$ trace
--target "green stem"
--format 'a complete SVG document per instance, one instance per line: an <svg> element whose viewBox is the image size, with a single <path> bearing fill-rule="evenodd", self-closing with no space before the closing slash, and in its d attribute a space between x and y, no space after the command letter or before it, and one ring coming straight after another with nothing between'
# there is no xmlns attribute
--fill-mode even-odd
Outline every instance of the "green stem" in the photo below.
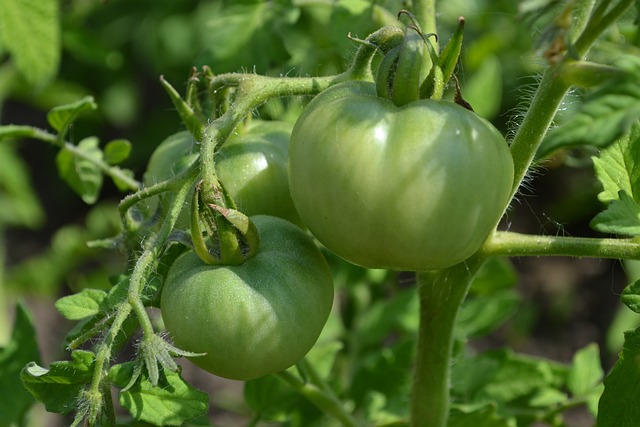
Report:
<svg viewBox="0 0 640 427"><path fill-rule="evenodd" d="M473 256L465 262L442 271L418 273L418 288L420 304L420 315L419 332L411 401L411 427L446 427L449 413L450 397L449 391L455 326L458 311L467 293L473 278L484 262L484 256Z"/></svg>
<svg viewBox="0 0 640 427"><path fill-rule="evenodd" d="M567 58L546 69L534 98L521 125L511 143L511 152L513 157L515 171L512 195L516 193L526 174L534 158L535 154L549 127L562 100L570 87L574 82L569 80L563 68L574 61ZM607 12L609 1L604 1L597 5L590 19L581 35L574 44L574 51L580 59L584 56L595 41L633 2L633 0L621 0Z"/></svg>
<svg viewBox="0 0 640 427"><path fill-rule="evenodd" d="M514 163L514 180L512 190L512 196L516 193L525 176L544 137L553 119L558 108L570 86L566 80L559 78L559 68L561 64L547 68L525 117L511 143L511 152Z"/></svg>
<svg viewBox="0 0 640 427"><path fill-rule="evenodd" d="M329 394L324 390L312 383L305 382L295 375L288 371L283 371L275 375L279 378L284 381L321 410L339 420L344 427L359 427L360 425L344 407L340 401L336 396Z"/></svg>
<svg viewBox="0 0 640 427"><path fill-rule="evenodd" d="M134 311L145 335L154 334L152 325L141 299L141 293L159 253L175 224L183 204L186 199L191 187L187 181L179 190L176 195L162 228L149 247L145 249L138 259L130 279L127 299L118 305L113 321L106 335L97 348L92 381L89 393L100 393L104 378L108 374L107 365L111 359L114 342L128 316Z"/></svg>
<svg viewBox="0 0 640 427"><path fill-rule="evenodd" d="M27 138L34 139L49 143L60 148L65 148L78 158L91 163L106 175L123 183L129 190L136 191L142 187L141 183L125 174L123 170L118 167L112 166L103 161L90 156L75 145L68 142L62 141L56 135L43 130L27 126L15 126L5 126L2 128L10 128L13 130L12 135L15 138Z"/></svg>
<svg viewBox="0 0 640 427"><path fill-rule="evenodd" d="M481 252L488 256L563 256L620 259L640 259L640 241L635 239L597 238L528 235L511 232L497 232L484 243Z"/></svg>
<svg viewBox="0 0 640 427"><path fill-rule="evenodd" d="M585 55L599 36L623 14L634 2L634 0L621 0L615 5L609 9L610 0L603 0L595 8L590 19L581 35L574 44L574 48L580 57Z"/></svg>
<svg viewBox="0 0 640 427"><path fill-rule="evenodd" d="M412 0L412 12L419 24L423 32L426 34L432 33L437 35L436 12L436 0ZM437 49L438 44L434 41L434 45Z"/></svg>

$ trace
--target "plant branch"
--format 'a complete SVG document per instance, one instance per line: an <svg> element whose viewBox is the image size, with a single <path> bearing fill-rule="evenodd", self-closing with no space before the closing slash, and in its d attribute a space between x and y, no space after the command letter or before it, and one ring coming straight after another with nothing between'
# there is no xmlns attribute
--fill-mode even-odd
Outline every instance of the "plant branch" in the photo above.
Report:
<svg viewBox="0 0 640 427"><path fill-rule="evenodd" d="M571 85L566 80L559 77L559 68L563 63L554 66L548 67L543 75L542 79L525 117L511 143L511 152L514 163L514 180L512 190L512 197L516 193L526 174L534 158L535 154L552 122L558 108Z"/></svg>
<svg viewBox="0 0 640 427"><path fill-rule="evenodd" d="M640 241L635 239L598 238L528 235L511 232L496 232L484 244L480 252L487 256L562 256L585 257L619 259L640 259Z"/></svg>
<svg viewBox="0 0 640 427"><path fill-rule="evenodd" d="M579 56L585 55L593 44L601 34L621 16L634 2L634 0L621 0L606 12L610 4L610 0L603 0L595 8L583 32L573 45Z"/></svg>
<svg viewBox="0 0 640 427"><path fill-rule="evenodd" d="M97 167L101 172L115 180L122 182L129 190L136 191L140 189L142 184L133 178L127 175L118 167L112 166L103 161L87 155L84 151L81 150L75 145L65 141L60 141L58 135L34 127L26 126L18 126L13 125L9 126L1 126L6 129L7 137L34 139L49 143L60 148L66 149L78 158L91 163ZM0 134L0 137L6 137Z"/></svg>
<svg viewBox="0 0 640 427"><path fill-rule="evenodd" d="M418 288L420 303L420 322L411 401L411 427L446 427L448 418L450 401L450 370L452 362L455 323L459 309L466 296L473 278L486 259L482 254L471 257L467 260L448 269L432 272L418 272Z"/></svg>

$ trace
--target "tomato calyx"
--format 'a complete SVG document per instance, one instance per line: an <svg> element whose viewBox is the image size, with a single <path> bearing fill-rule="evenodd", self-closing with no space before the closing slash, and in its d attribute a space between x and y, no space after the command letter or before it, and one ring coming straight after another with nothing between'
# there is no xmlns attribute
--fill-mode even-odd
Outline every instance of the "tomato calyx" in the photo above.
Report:
<svg viewBox="0 0 640 427"><path fill-rule="evenodd" d="M384 56L378 68L376 79L376 90L378 96L388 98L398 106L402 106L420 99L441 99L445 88L452 75L458 60L461 49L465 18L459 17L458 25L450 41L439 55L431 39L438 42L438 36L433 33L425 34L411 13L405 10L401 10L398 15L398 19L405 14L412 22L407 28L401 43L397 43L386 51L382 51Z"/></svg>
<svg viewBox="0 0 640 427"><path fill-rule="evenodd" d="M196 185L191 204L190 230L195 252L203 262L213 265L239 265L256 254L259 247L259 235L257 229L249 217L235 208L233 201L223 187L214 187L212 192L205 193L201 191L202 181ZM213 194L213 200L208 200L211 194Z"/></svg>

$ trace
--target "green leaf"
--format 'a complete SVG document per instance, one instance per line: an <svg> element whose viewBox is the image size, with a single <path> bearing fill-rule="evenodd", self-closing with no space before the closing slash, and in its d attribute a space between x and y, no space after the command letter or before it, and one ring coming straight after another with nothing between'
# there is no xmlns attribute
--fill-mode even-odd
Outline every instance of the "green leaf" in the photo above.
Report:
<svg viewBox="0 0 640 427"><path fill-rule="evenodd" d="M55 306L58 311L66 318L70 320L78 320L97 314L100 310L102 304L107 297L107 293L101 290L89 289L85 289L76 294L63 297L56 301Z"/></svg>
<svg viewBox="0 0 640 427"><path fill-rule="evenodd" d="M282 27L290 25L296 21L300 13L298 9L276 2L255 2L250 4L244 3L227 2L223 7L218 3L213 3L209 6L201 8L198 17L202 21L195 25L202 29L201 37L207 48L199 60L198 64L215 64L216 72L235 72L243 69L251 69L259 73L266 73L270 68L271 64L285 62L288 56L280 34Z"/></svg>
<svg viewBox="0 0 640 427"><path fill-rule="evenodd" d="M59 17L59 6L57 0L1 0L0 5L0 42L11 54L18 70L31 85L43 85L55 75L59 66L61 51L61 43Z"/></svg>
<svg viewBox="0 0 640 427"><path fill-rule="evenodd" d="M77 409L78 405L78 398L83 388L91 382L93 373L94 353L79 350L72 352L72 361L60 361L51 363L48 369L40 366L34 362L29 363L21 372L21 379L26 388L31 392L34 397L43 403L49 412L65 414Z"/></svg>
<svg viewBox="0 0 640 427"><path fill-rule="evenodd" d="M514 425L512 421L504 419L497 415L495 405L486 405L482 406L476 405L457 405L452 407L447 427L510 427Z"/></svg>
<svg viewBox="0 0 640 427"><path fill-rule="evenodd" d="M24 416L29 407L34 403L34 399L25 388L20 385L20 374L26 363L40 360L33 321L25 306L19 303L16 307L16 313L12 336L10 340L4 348L0 348L0 389L4 390L3 396L0 400L0 413L2 417L0 424L5 425L24 425Z"/></svg>
<svg viewBox="0 0 640 427"><path fill-rule="evenodd" d="M305 401L299 394L281 380L275 376L270 375L246 382L244 388L244 401L255 414L259 416L261 420L275 422L281 422L287 420L292 412L298 411L301 406L305 406Z"/></svg>
<svg viewBox="0 0 640 427"><path fill-rule="evenodd" d="M640 280L638 280L633 283L624 289L621 298L621 302L634 312L640 313Z"/></svg>
<svg viewBox="0 0 640 427"><path fill-rule="evenodd" d="M376 345L391 333L401 330L417 330L419 319L419 302L414 288L400 292L391 299L376 301L368 310L364 312L359 320L357 332L360 344L363 346Z"/></svg>
<svg viewBox="0 0 640 427"><path fill-rule="evenodd" d="M590 224L592 228L598 231L606 233L611 233L629 236L640 236L640 205L624 191L622 189L619 193L619 200L613 200L606 210L596 215Z"/></svg>
<svg viewBox="0 0 640 427"><path fill-rule="evenodd" d="M638 369L638 360L640 360L640 329L625 332L625 343L619 359L608 376L604 379L604 391L599 403L597 423L598 427L636 427L640 418L640 386L640 369Z"/></svg>
<svg viewBox="0 0 640 427"><path fill-rule="evenodd" d="M640 196L640 122L636 122L628 134L606 149L601 152L599 156L593 158L594 168L598 179L601 183L603 187L603 191L598 195L598 199L602 202L606 203L619 198L619 191L623 190L637 201Z"/></svg>
<svg viewBox="0 0 640 427"><path fill-rule="evenodd" d="M109 142L105 147L104 151L105 161L111 165L115 165L120 163L124 161L128 158L130 154L132 149L131 144L128 140L122 139L117 139Z"/></svg>
<svg viewBox="0 0 640 427"><path fill-rule="evenodd" d="M570 371L569 371L567 383L569 390L576 396L588 395L593 389L599 385L604 375L601 363L599 349L597 344L590 344L577 352L574 356Z"/></svg>
<svg viewBox="0 0 640 427"><path fill-rule="evenodd" d="M96 110L97 106L92 96L88 96L69 104L55 107L48 112L47 118L50 125L59 132L62 138L63 138L72 122L83 112L88 111Z"/></svg>
<svg viewBox="0 0 640 427"><path fill-rule="evenodd" d="M459 314L456 327L464 336L473 337L478 337L485 336L492 332L509 319L517 310L521 301L519 294L514 290L502 290L491 295L471 297L464 302Z"/></svg>
<svg viewBox="0 0 640 427"><path fill-rule="evenodd" d="M487 401L508 402L524 398L532 398L550 388L559 388L564 382L565 368L558 364L542 359L516 354L506 349L485 352L472 358L460 360L454 367L452 374L454 392L472 401Z"/></svg>
<svg viewBox="0 0 640 427"><path fill-rule="evenodd" d="M44 217L44 213L37 198L33 188L27 167L14 149L10 144L4 143L0 145L0 226L14 226L16 225L34 228L42 224Z"/></svg>
<svg viewBox="0 0 640 427"><path fill-rule="evenodd" d="M126 391L119 394L119 403L131 413L136 420L149 422L155 425L161 425L178 426L207 412L209 403L208 395L196 389L190 385L177 373L164 369L164 375L157 386L153 386L144 373L138 382ZM120 387L127 385L133 373L135 362L130 362L113 366L110 371L109 377Z"/></svg>
<svg viewBox="0 0 640 427"><path fill-rule="evenodd" d="M599 157L593 158L594 167L597 177L604 188L598 195L598 200L609 204L608 208L593 219L591 226L595 229L604 232L635 236L640 234L640 122L636 122L628 134L606 149L601 152Z"/></svg>
<svg viewBox="0 0 640 427"><path fill-rule="evenodd" d="M570 118L560 126L549 133L536 154L537 158L544 158L558 149L582 145L603 148L607 147L625 134L640 117L640 58L628 54L617 66L626 71L626 78L611 79L587 96L584 105Z"/></svg>
<svg viewBox="0 0 640 427"><path fill-rule="evenodd" d="M78 153L74 153L70 147L66 145L61 149L56 158L56 163L61 176L77 194L79 194L86 203L91 204L96 203L102 183L103 176L97 164L87 159L91 158L101 162L103 156L102 152L98 146L99 142L97 138L93 137L89 137L82 140L77 146L72 148ZM77 154L82 154L82 158Z"/></svg>
<svg viewBox="0 0 640 427"><path fill-rule="evenodd" d="M597 344L590 344L576 353L567 378L567 386L573 395L585 397L587 401L587 406L593 415L597 415L598 402L603 390L602 380L604 373L602 368L599 350Z"/></svg>

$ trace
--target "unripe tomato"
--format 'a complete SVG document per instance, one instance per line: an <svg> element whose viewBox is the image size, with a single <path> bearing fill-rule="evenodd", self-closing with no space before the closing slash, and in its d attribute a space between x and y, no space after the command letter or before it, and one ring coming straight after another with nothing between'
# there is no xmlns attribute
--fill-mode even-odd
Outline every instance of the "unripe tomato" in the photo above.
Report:
<svg viewBox="0 0 640 427"><path fill-rule="evenodd" d="M205 356L191 358L192 362L203 369L216 375L237 380L247 380L283 370L294 364L307 353L316 341L328 317L333 302L333 284L331 274L326 262L310 236L300 228L279 218L266 216L252 217L260 235L260 246L257 254L240 265L226 266L205 265L194 252L190 251L180 256L169 269L161 295L161 311L166 328L178 347L192 352L206 353Z"/></svg>
<svg viewBox="0 0 640 427"><path fill-rule="evenodd" d="M346 260L365 267L418 271L445 268L465 260L477 250L499 221L509 201L513 178L513 163L508 146L501 134L488 122L465 108L448 101L420 100L398 107L387 99L375 96L375 84L361 82L349 82L336 85L317 96L303 112L294 128L289 153L289 177L291 194L301 219L318 240Z"/></svg>
<svg viewBox="0 0 640 427"><path fill-rule="evenodd" d="M289 193L287 171L288 147L292 125L285 122L272 122L256 120L241 130L240 134L232 136L222 147L215 157L218 177L236 203L239 209L249 216L261 214L276 216L301 224ZM148 186L172 177L184 170L197 158L198 147L189 132L185 131L174 134L161 143L151 156L143 181ZM178 221L178 228L189 228L189 216L185 208ZM160 201L165 204L170 201L165 197Z"/></svg>

